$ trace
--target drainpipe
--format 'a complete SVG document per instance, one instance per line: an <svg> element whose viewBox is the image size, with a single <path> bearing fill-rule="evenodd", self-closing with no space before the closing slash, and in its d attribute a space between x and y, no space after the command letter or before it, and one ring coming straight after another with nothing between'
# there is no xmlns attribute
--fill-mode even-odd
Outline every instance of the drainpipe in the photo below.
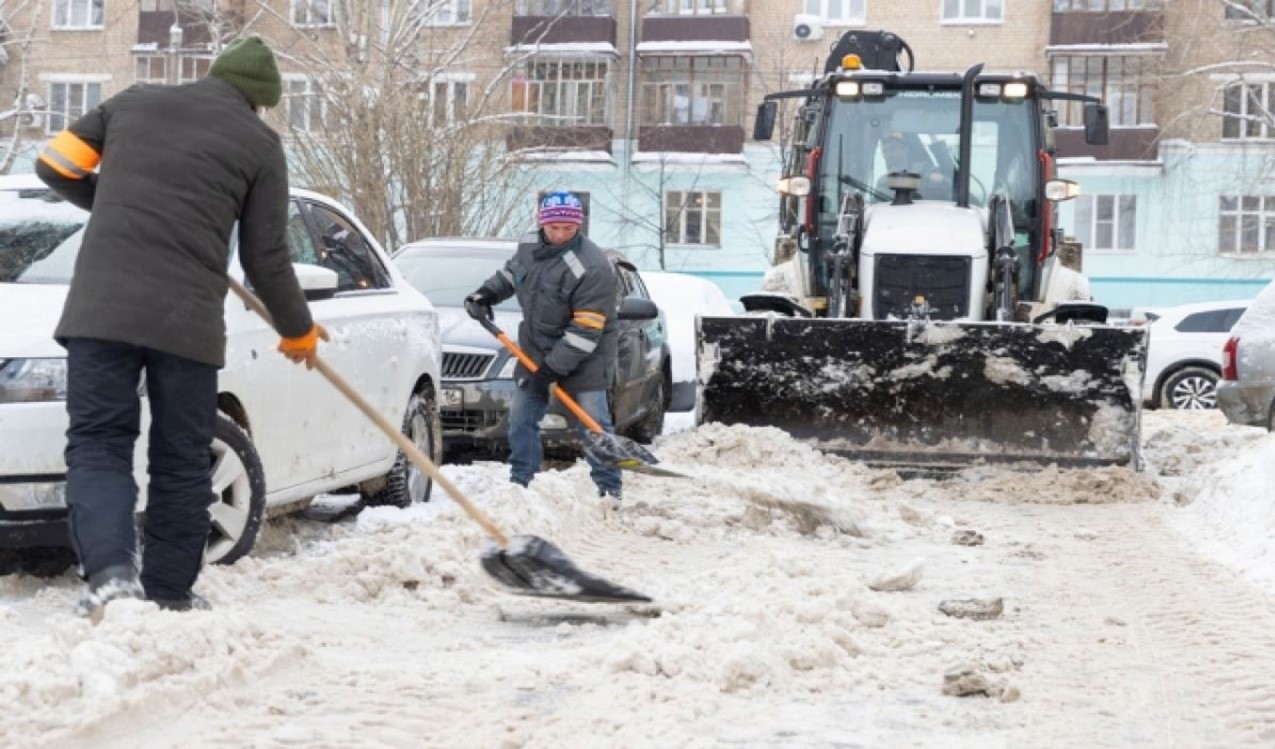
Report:
<svg viewBox="0 0 1275 749"><path fill-rule="evenodd" d="M625 149L624 170L624 190L627 198L630 180L630 171L633 152L632 144L634 124L634 113L636 74L636 54L638 18L637 13L638 4L636 0L629 0L629 19L628 78L624 145Z"/></svg>

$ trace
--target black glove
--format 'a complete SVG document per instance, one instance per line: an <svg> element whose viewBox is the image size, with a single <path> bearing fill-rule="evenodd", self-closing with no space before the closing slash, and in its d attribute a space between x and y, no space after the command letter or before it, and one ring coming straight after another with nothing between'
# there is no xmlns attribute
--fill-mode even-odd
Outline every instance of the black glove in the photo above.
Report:
<svg viewBox="0 0 1275 749"><path fill-rule="evenodd" d="M490 293L484 289L480 289L466 297L464 301L465 310L473 319L478 320L485 318L489 320L495 319L491 306L496 301Z"/></svg>
<svg viewBox="0 0 1275 749"><path fill-rule="evenodd" d="M558 373L546 366L542 365L525 380L527 389L532 392L547 400L552 387L561 377Z"/></svg>

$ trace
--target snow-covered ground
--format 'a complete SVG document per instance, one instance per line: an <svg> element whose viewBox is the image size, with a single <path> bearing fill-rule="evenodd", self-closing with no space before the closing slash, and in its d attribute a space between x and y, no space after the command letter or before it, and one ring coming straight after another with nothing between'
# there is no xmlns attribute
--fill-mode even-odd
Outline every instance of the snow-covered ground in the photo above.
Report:
<svg viewBox="0 0 1275 749"><path fill-rule="evenodd" d="M813 452L774 430L671 425L654 450L694 479L628 478L625 508L614 514L598 503L583 465L541 475L528 490L512 486L498 463L446 467L446 473L507 532L538 534L558 544L579 566L655 597L655 605L614 606L528 599L500 591L478 569L481 530L444 497L409 510L375 509L335 523L291 517L271 522L252 558L204 573L198 588L216 605L213 611L174 615L137 602L114 603L96 628L70 613L81 586L70 574L51 581L19 576L0 579L0 746L15 749L375 747L447 748L760 747L1272 747L1275 736L1275 435L1226 425L1218 413L1149 412L1144 420L1147 470L969 470L950 480L910 479Z"/></svg>

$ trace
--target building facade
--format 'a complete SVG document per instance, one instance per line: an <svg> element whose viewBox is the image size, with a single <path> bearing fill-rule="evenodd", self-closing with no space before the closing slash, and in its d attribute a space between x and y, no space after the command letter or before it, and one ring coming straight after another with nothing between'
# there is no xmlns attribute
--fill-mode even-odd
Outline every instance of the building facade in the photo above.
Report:
<svg viewBox="0 0 1275 749"><path fill-rule="evenodd" d="M1083 242L1096 300L1115 307L1156 306L1196 300L1251 296L1275 271L1275 193L1268 173L1275 153L1272 99L1270 0L510 0L53 0L6 18L0 90L15 106L1 125L13 144L4 156L10 171L29 169L31 149L94 104L137 81L180 83L201 77L223 42L243 32L260 33L275 45L285 72L285 100L271 120L294 145L325 129L358 127L360 105L331 99L343 76L376 88L393 68L411 70L412 95L424 102L413 137L448 138L458 124L481 123L490 137L474 148L497 149L512 158L497 168L522 178L494 187L491 174L476 170L461 209L446 208L443 192L404 190L398 217L472 208L484 193L500 194L516 206L500 229L510 235L530 225L537 195L553 188L579 191L588 203L588 232L601 244L624 251L638 266L703 274L734 296L755 288L770 261L777 219L781 147L750 140L756 106L766 93L802 87L820 70L836 36L854 29L890 29L910 43L918 70L960 71L980 61L990 70L1034 72L1059 90L1102 95L1111 110L1112 138L1106 147L1084 145L1077 106L1060 106L1058 144L1062 175L1081 182L1083 197L1062 207L1062 225ZM443 231L440 224L408 222L404 232ZM358 189L344 196L360 210Z"/></svg>

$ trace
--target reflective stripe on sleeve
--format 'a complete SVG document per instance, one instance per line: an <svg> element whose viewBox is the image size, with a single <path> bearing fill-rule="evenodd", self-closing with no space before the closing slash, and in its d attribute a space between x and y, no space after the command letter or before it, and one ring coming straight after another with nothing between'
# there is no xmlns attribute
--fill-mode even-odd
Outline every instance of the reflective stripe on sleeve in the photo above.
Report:
<svg viewBox="0 0 1275 749"><path fill-rule="evenodd" d="M72 179L82 179L88 176L100 161L100 154L84 141L68 130L63 130L48 143L40 154L40 160L63 176Z"/></svg>
<svg viewBox="0 0 1275 749"><path fill-rule="evenodd" d="M597 348L597 342L583 337L575 333L569 331L564 334L563 339L566 343L579 350L586 353L591 353Z"/></svg>
<svg viewBox="0 0 1275 749"><path fill-rule="evenodd" d="M514 277L512 273L507 269L502 267L498 272L512 285L516 285Z"/></svg>
<svg viewBox="0 0 1275 749"><path fill-rule="evenodd" d="M582 326L594 329L604 329L607 318L602 314L598 312L589 310L578 310L574 312L573 321Z"/></svg>

